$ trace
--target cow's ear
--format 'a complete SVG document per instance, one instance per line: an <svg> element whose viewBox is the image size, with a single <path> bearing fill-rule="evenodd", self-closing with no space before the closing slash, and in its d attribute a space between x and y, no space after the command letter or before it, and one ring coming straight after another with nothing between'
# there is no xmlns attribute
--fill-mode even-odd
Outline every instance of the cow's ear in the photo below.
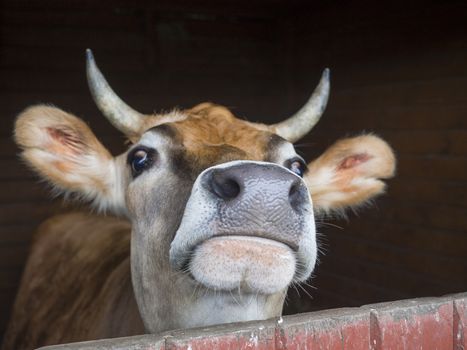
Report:
<svg viewBox="0 0 467 350"><path fill-rule="evenodd" d="M55 107L40 105L29 107L18 116L15 125L15 140L22 150L22 158L58 191L67 194L76 194L83 199L91 201L98 208L102 210L122 211L124 206L117 161L97 139L88 126L80 119Z"/></svg>
<svg viewBox="0 0 467 350"><path fill-rule="evenodd" d="M385 141L373 135L364 135L340 140L327 149L321 156L309 164L305 179L310 191L315 212L323 212L328 213L335 210L340 211L348 207L355 207L363 204L375 196L385 192L385 183L381 180L392 177L395 172L395 157L393 151Z"/></svg>

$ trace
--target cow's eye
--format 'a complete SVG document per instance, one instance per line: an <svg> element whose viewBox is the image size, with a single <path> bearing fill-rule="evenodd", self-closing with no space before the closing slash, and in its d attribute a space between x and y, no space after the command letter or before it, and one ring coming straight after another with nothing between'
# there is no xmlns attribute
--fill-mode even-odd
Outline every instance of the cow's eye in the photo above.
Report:
<svg viewBox="0 0 467 350"><path fill-rule="evenodd" d="M293 172L298 175L298 176L303 177L304 173L306 170L306 165L304 161L300 159L293 159L289 161L288 168Z"/></svg>
<svg viewBox="0 0 467 350"><path fill-rule="evenodd" d="M136 176L142 173L145 169L149 168L152 164L154 159L154 155L155 151L151 149L139 147L131 151L128 157L128 162L131 167L133 176Z"/></svg>

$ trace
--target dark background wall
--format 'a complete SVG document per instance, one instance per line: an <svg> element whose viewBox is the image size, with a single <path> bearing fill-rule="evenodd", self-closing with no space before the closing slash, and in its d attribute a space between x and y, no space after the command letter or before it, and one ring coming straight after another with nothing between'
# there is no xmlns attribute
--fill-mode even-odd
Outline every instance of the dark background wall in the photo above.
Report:
<svg viewBox="0 0 467 350"><path fill-rule="evenodd" d="M142 112L167 110L176 106L187 107L207 100L230 106L238 116L269 123L280 120L296 111L311 93L324 67L332 69L332 93L327 112L314 131L298 144L298 148L309 161L339 137L372 131L384 137L395 149L399 160L397 177L389 182L389 194L377 200L374 207L360 211L358 217L350 212L348 221L326 218L320 224L322 251L321 262L305 291L291 292L287 312L296 312L419 296L436 295L467 290L467 6L464 1L387 3L324 1L168 1L152 2L46 0L38 1L3 1L1 10L0 93L0 155L2 167L0 174L0 335L6 325L35 227L48 216L64 209L60 200L52 200L42 184L18 161L17 150L11 139L14 116L22 109L31 104L42 102L52 103L85 119L104 143L115 152L123 150L123 137L111 128L97 110L88 93L84 71L84 49L93 48L98 63L113 87L130 105Z"/></svg>

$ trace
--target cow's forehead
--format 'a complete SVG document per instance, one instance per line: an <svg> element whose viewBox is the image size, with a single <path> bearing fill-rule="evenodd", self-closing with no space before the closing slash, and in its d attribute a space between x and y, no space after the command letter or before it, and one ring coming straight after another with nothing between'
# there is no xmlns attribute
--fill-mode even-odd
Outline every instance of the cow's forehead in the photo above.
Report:
<svg viewBox="0 0 467 350"><path fill-rule="evenodd" d="M263 157L267 149L268 142L272 135L265 131L259 130L245 122L227 114L214 113L206 114L196 114L192 113L185 120L174 123L175 128L183 136L183 144L187 149L195 151L208 146L213 146L224 145L234 147L247 153L254 158Z"/></svg>
<svg viewBox="0 0 467 350"><path fill-rule="evenodd" d="M151 137L146 134L156 134L183 146L186 152L196 158L208 158L212 159L218 157L224 158L224 161L237 159L256 160L269 160L279 149L292 148L290 144L280 137L251 123L237 118L225 107L208 103L204 103L191 109L178 112L176 120L158 125L148 130L142 138L143 143Z"/></svg>

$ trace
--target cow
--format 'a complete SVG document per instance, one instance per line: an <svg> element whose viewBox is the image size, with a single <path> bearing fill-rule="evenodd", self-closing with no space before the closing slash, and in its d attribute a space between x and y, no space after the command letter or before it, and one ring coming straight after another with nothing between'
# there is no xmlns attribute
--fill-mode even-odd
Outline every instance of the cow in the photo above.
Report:
<svg viewBox="0 0 467 350"><path fill-rule="evenodd" d="M394 176L395 158L389 144L373 134L365 134L339 140L308 165L292 145L309 132L318 121L326 106L330 89L329 70L325 69L318 85L308 101L296 114L277 124L269 125L238 119L225 107L211 103L203 103L186 110L176 109L164 114L143 115L130 107L113 91L98 68L91 51L87 50L87 74L90 90L99 110L130 140L127 151L115 157L100 143L86 123L73 115L51 105L35 105L24 110L16 120L14 136L26 163L53 187L54 191L90 204L98 214L74 212L53 217L41 225L34 239L2 349L25 349L50 344L159 332L176 329L269 318L281 315L285 296L290 285L306 281L314 269L317 257L315 216L361 206L386 189L383 180Z"/></svg>

